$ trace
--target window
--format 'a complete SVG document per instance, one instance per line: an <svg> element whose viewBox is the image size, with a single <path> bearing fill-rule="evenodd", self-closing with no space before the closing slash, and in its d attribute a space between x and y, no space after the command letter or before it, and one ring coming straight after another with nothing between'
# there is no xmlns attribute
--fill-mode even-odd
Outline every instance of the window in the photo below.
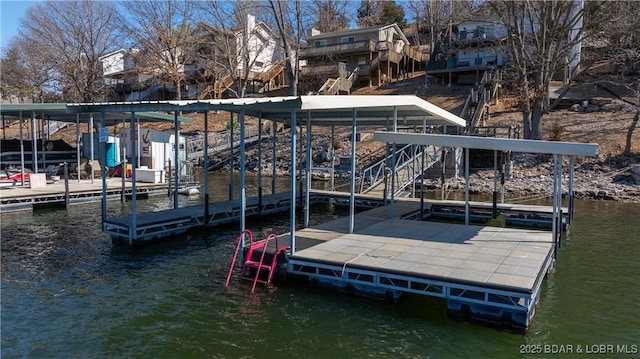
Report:
<svg viewBox="0 0 640 359"><path fill-rule="evenodd" d="M350 36L346 37L342 37L341 39L341 43L344 43L355 42L355 37L353 36Z"/></svg>
<svg viewBox="0 0 640 359"><path fill-rule="evenodd" d="M263 67L264 65L264 63L260 61L255 61L254 64L255 67Z"/></svg>
<svg viewBox="0 0 640 359"><path fill-rule="evenodd" d="M366 65L367 63L367 58L364 56L360 56L362 57L358 57L358 65Z"/></svg>
<svg viewBox="0 0 640 359"><path fill-rule="evenodd" d="M314 46L319 47L326 46L327 44L327 40L318 40L314 42Z"/></svg>

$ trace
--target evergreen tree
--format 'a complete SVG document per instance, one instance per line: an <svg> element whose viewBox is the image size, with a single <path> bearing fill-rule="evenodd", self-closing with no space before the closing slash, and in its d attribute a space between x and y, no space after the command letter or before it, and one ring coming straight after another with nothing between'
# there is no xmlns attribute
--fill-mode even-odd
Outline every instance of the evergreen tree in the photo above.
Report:
<svg viewBox="0 0 640 359"><path fill-rule="evenodd" d="M359 27L369 27L377 25L380 23L380 19L379 6L378 1L374 0L362 0L361 4L357 11L357 23Z"/></svg>
<svg viewBox="0 0 640 359"><path fill-rule="evenodd" d="M399 4L396 4L395 0L388 1L381 1L379 21L378 25L386 25L390 24L395 23L402 29L406 24L405 19L405 12L403 6Z"/></svg>

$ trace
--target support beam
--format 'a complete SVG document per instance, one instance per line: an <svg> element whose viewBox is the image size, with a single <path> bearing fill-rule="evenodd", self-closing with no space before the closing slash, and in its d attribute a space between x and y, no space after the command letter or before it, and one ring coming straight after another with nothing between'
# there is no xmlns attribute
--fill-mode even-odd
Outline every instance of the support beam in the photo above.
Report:
<svg viewBox="0 0 640 359"><path fill-rule="evenodd" d="M262 183L262 134L263 130L262 125L262 111L259 111L258 118L258 173L257 177L258 183L258 195L259 211L262 211L263 194Z"/></svg>
<svg viewBox="0 0 640 359"><path fill-rule="evenodd" d="M180 124L178 120L178 111L174 111L174 177L173 200L173 209L179 209L178 197L179 175L180 171L179 154L179 148L180 136L179 138L180 130ZM134 174L137 167L137 164L133 164L133 172ZM132 161L134 156L132 154Z"/></svg>
<svg viewBox="0 0 640 359"><path fill-rule="evenodd" d="M307 131L306 144L306 162L305 175L306 185L304 206L305 210L304 215L304 228L308 228L309 224L310 210L310 203L311 173L311 135L312 131L311 118L311 114L308 110L307 116L306 133Z"/></svg>
<svg viewBox="0 0 640 359"><path fill-rule="evenodd" d="M32 169L35 174L39 173L38 164L37 157L38 159L37 150L37 141L36 116L35 111L32 111L32 123L31 127L32 131L32 159L31 161L32 165Z"/></svg>
<svg viewBox="0 0 640 359"><path fill-rule="evenodd" d="M107 191L106 178L107 175L106 170L106 142L101 141L99 145L100 145L100 160L101 166L100 165L101 174L102 190L101 207L102 229L104 232L104 224L107 217L107 206L106 189ZM106 130L108 135L108 129L105 125L105 113L101 111L100 124L100 128L102 132ZM108 136L107 141L108 143Z"/></svg>
<svg viewBox="0 0 640 359"><path fill-rule="evenodd" d="M93 169L95 157L94 150L94 120L93 113L90 114L89 128L89 132L90 154L90 174L91 184L95 183L94 182L94 173ZM139 155L139 147L138 149L138 157ZM140 163L139 160L139 156L138 159L138 163ZM139 136L139 131L138 134Z"/></svg>
<svg viewBox="0 0 640 359"><path fill-rule="evenodd" d="M136 214L136 199L137 195L136 190L136 175L137 161L136 156L135 133L134 135L135 127L135 112L131 112L130 131L130 138L131 154L132 172L131 179L132 183L131 216L131 225L129 235L129 245L132 246L136 236L137 231ZM126 173L126 166L123 170L125 177Z"/></svg>
<svg viewBox="0 0 640 359"><path fill-rule="evenodd" d="M464 168L465 176L465 225L469 225L470 223L470 214L469 191L469 148L465 148L464 156L465 158L465 170Z"/></svg>
<svg viewBox="0 0 640 359"><path fill-rule="evenodd" d="M291 121L290 131L291 137L291 145L290 149L291 153L290 176L290 201L291 205L290 216L290 241L291 245L290 254L294 255L296 250L295 246L295 242L296 200L296 160L297 162L296 153L296 112L292 108L290 121Z"/></svg>
<svg viewBox="0 0 640 359"><path fill-rule="evenodd" d="M356 125L357 111L354 107L352 117L352 141L351 158L351 162L350 189L349 217L349 234L354 232L355 206L355 188L356 166L356 147L357 127Z"/></svg>
<svg viewBox="0 0 640 359"><path fill-rule="evenodd" d="M271 190L271 194L275 194L276 192L276 157L277 125L276 121L272 121L272 177Z"/></svg>
<svg viewBox="0 0 640 359"><path fill-rule="evenodd" d="M24 181L25 175L25 159L24 146L23 125L23 120L22 111L19 111L19 129L20 147L21 157L20 155L21 161L21 186L25 186L25 179Z"/></svg>
<svg viewBox="0 0 640 359"><path fill-rule="evenodd" d="M209 221L209 199L208 176L209 169L208 160L208 111L205 111L204 114L204 144L203 142L204 152L203 165L204 171L203 175L204 187L204 224L207 225Z"/></svg>
<svg viewBox="0 0 640 359"><path fill-rule="evenodd" d="M80 182L81 177L80 164L81 160L80 145L80 119L79 121L80 114L76 114L76 143L77 161L76 165L77 175L77 181ZM123 120L123 125L124 123L124 118Z"/></svg>
<svg viewBox="0 0 640 359"><path fill-rule="evenodd" d="M245 118L244 107L238 115L238 119L240 126L240 230L241 234L245 229L246 223L246 203L245 180Z"/></svg>
<svg viewBox="0 0 640 359"><path fill-rule="evenodd" d="M233 112L230 112L230 123L229 127L230 127L229 131L230 135L229 146L229 164L230 168L229 175L229 201L233 200L234 188L234 158L233 154L234 142L234 127Z"/></svg>
<svg viewBox="0 0 640 359"><path fill-rule="evenodd" d="M569 190L568 188L569 193L568 218L568 224L571 224L572 218L573 220L574 210L574 177L575 157L570 155L569 170Z"/></svg>

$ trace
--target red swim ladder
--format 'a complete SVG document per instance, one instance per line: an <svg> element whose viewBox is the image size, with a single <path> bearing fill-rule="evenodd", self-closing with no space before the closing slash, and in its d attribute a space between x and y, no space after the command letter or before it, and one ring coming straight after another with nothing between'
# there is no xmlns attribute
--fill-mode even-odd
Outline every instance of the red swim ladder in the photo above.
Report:
<svg viewBox="0 0 640 359"><path fill-rule="evenodd" d="M264 240L254 242L252 232L246 229L240 234L236 248L229 270L225 286L229 285L230 279L239 253L241 249L248 248L240 274L241 279L253 281L251 293L255 291L256 284L259 282L269 284L273 278L281 253L290 249L290 246L278 247L278 237L274 232L269 233ZM275 251L268 253L268 247L270 240L275 240ZM242 248L242 243L247 235L249 238L249 245Z"/></svg>

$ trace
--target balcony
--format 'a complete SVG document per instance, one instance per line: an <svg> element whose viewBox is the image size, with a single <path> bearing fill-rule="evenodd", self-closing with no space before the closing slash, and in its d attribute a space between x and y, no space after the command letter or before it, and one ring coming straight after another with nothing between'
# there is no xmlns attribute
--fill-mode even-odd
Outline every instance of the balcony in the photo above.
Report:
<svg viewBox="0 0 640 359"><path fill-rule="evenodd" d="M346 54L362 52L376 51L376 42L372 40L367 40L365 41L353 42L309 48L301 50L300 58L307 58L341 54Z"/></svg>
<svg viewBox="0 0 640 359"><path fill-rule="evenodd" d="M347 76L346 63L337 63L339 64L317 65L310 65L300 68L301 72L300 73L302 77L316 76L335 77L343 78Z"/></svg>

